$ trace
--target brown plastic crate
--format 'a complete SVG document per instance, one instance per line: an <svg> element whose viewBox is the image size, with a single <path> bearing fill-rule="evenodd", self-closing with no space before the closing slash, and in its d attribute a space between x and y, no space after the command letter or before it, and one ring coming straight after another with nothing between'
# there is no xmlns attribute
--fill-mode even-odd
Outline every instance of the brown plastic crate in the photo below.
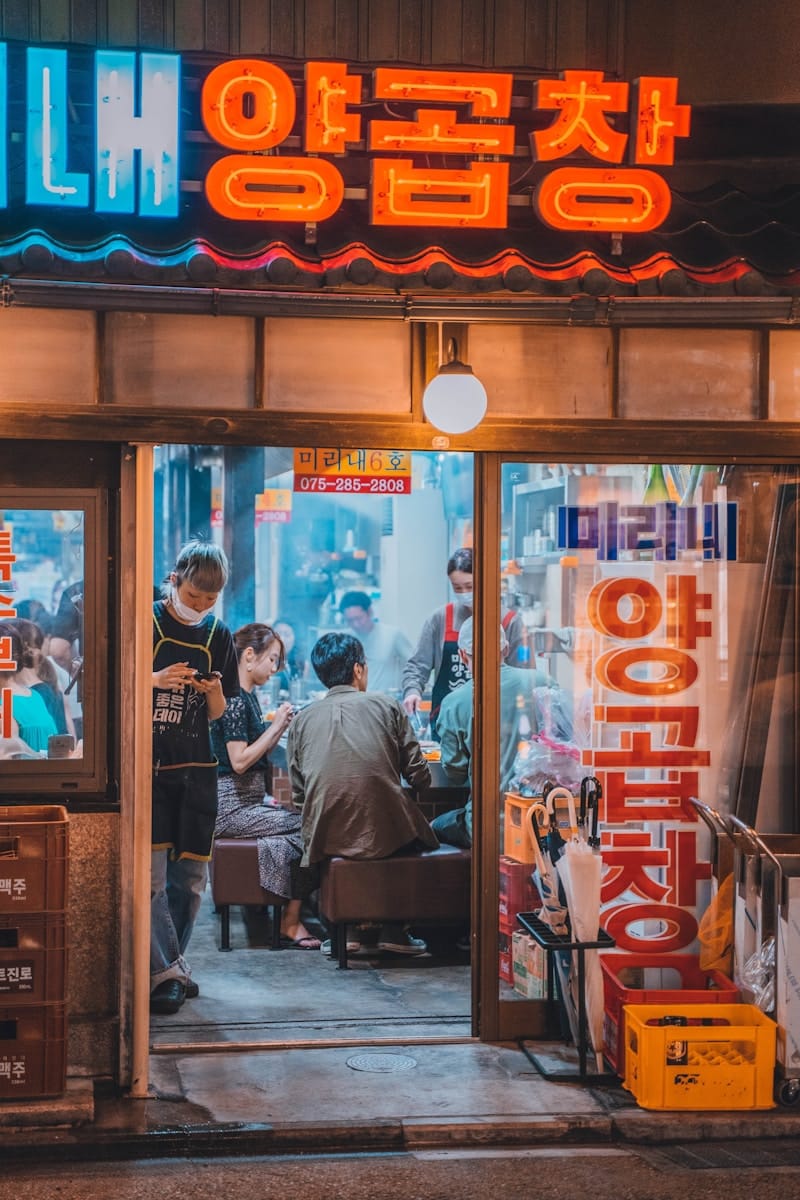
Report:
<svg viewBox="0 0 800 1200"><path fill-rule="evenodd" d="M63 1094L66 1086L66 1033L67 1027L66 1004L51 1004L36 1006L0 1006L0 1101L47 1097Z"/></svg>
<svg viewBox="0 0 800 1200"><path fill-rule="evenodd" d="M37 1004L65 1001L67 951L65 914L20 914L0 915L0 1004Z"/></svg>
<svg viewBox="0 0 800 1200"><path fill-rule="evenodd" d="M0 806L0 914L62 912L66 907L68 843L68 815L64 806Z"/></svg>

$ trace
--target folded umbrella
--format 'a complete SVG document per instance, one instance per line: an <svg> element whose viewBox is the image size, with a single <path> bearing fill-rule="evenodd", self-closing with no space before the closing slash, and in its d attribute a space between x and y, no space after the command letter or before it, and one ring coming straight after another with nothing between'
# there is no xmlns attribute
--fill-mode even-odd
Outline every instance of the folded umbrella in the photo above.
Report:
<svg viewBox="0 0 800 1200"><path fill-rule="evenodd" d="M551 859L548 847L549 833L543 839L538 819L542 817L546 826L550 825L550 813L544 803L536 802L527 811L526 816L536 867L534 879L542 901L539 917L557 937L568 937L569 930L567 906L556 869ZM558 989L568 1020L570 1032L576 1045L579 1033L578 1015L572 1000L569 987L570 953L552 949L551 954Z"/></svg>
<svg viewBox="0 0 800 1200"><path fill-rule="evenodd" d="M600 922L600 894L602 867L597 834L597 803L592 808L592 834L585 840L579 834L580 825L575 814L573 797L564 789L554 789L548 796L548 808L555 807L558 799L566 798L573 830L557 860L557 870L566 897L573 942L597 942ZM584 996L588 1037L595 1055L598 1072L603 1072L603 1054L604 990L598 950L584 950ZM574 1007L579 1008L579 957L576 949L573 953L570 981ZM598 784L591 791L597 800Z"/></svg>

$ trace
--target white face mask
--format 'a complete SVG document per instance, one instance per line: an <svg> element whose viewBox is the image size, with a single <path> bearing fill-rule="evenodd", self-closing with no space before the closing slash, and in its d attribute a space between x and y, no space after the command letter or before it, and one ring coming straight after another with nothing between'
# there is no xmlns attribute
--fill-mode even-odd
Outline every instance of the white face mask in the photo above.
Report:
<svg viewBox="0 0 800 1200"><path fill-rule="evenodd" d="M470 592L455 593L455 604L472 609L473 605L473 593Z"/></svg>
<svg viewBox="0 0 800 1200"><path fill-rule="evenodd" d="M214 609L214 605L203 611L199 612L185 605L178 597L177 589L173 586L170 590L170 604L176 616L184 623L190 625L199 625Z"/></svg>

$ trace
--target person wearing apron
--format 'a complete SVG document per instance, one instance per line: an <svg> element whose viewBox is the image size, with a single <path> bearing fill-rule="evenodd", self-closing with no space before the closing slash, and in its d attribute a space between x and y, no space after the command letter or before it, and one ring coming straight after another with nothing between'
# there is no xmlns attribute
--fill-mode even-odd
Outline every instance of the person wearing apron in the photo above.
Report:
<svg viewBox="0 0 800 1200"><path fill-rule="evenodd" d="M459 653L458 630L454 624L455 606L452 602L445 605L445 629L442 647L442 656L440 665L434 681L431 697L431 735L435 740L439 740L436 725L442 702L446 696L467 681L469 674Z"/></svg>
<svg viewBox="0 0 800 1200"><path fill-rule="evenodd" d="M217 762L211 750L209 721L223 714L227 697L239 694L235 649L229 629L211 614L228 576L227 560L219 547L209 543L193 542L184 547L170 576L169 598L153 604L153 776L151 892L151 1012L176 1013L186 999L198 994L185 955L205 886L217 809Z"/></svg>
<svg viewBox="0 0 800 1200"><path fill-rule="evenodd" d="M402 678L402 706L414 722L417 717L423 693L432 673L434 678L431 700L431 737L436 738L436 717L444 696L465 682L468 676L458 653L458 631L466 618L472 614L473 602L473 553L471 548L461 548L454 552L447 564L448 579L453 592L454 600L433 612L423 625L416 648L406 664Z"/></svg>

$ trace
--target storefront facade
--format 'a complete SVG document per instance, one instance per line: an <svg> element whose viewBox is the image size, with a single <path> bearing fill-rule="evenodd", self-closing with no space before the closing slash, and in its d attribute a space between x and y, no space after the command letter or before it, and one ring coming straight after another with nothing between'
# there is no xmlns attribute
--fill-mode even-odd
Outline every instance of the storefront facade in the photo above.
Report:
<svg viewBox="0 0 800 1200"><path fill-rule="evenodd" d="M148 978L141 899L149 893L149 671L153 544L163 520L153 501L154 446L377 449L474 455L474 537L481 650L476 661L474 792L482 797L474 858L473 921L481 951L473 972L475 1033L488 1041L539 1031L538 1002L504 999L497 980L498 857L502 854L497 669L492 649L510 560L530 586L512 581L522 597L560 583L548 625L567 630L588 611L593 644L576 663L589 677L595 729L581 762L593 774L631 769L631 780L650 781L646 761L614 762L610 749L637 743L632 714L613 723L614 674L596 667L636 643L657 644L669 605L691 614L692 636L676 621L664 679L674 667L693 715L708 713L717 688L760 686L794 712L793 587L769 619L782 630L774 645L746 615L781 592L781 548L799 456L800 350L798 339L797 154L779 141L799 100L775 69L767 83L745 59L734 83L720 70L705 81L691 54L651 46L639 5L603 4L602 21L569 25L566 5L528 6L504 26L495 5L457 5L462 39L440 45L433 5L415 5L416 25L355 2L335 28L267 23L253 10L221 32L201 23L151 29L106 14L92 31L6 25L6 83L47 79L56 108L50 125L32 100L2 110L9 149L3 168L0 430L5 507L76 511L90 492L83 564L92 585L86 621L84 760L68 775L6 763L2 786L7 800L70 801L71 839L70 1072L113 1079L137 1095L146 1088ZM277 144L266 141L249 163L325 164L318 211L258 225L234 211L252 185L208 180L217 163L242 152L242 134L215 128L220 94L234 86L243 58L263 65L262 91L291 108ZM567 70L572 88L637 79L681 80L668 111L673 153L650 165L581 137L565 150L534 139L557 121L546 88ZM114 67L144 89L148 69L183 91L174 133L188 148L177 173L110 188L90 78ZM426 421L422 396L451 338L488 390L488 412L471 432L448 436ZM776 780L785 791L797 760L784 721L779 752L753 716L753 701L744 717L752 733L732 789L747 816L796 832L796 801L755 811L753 798ZM694 746L694 761L660 760L657 769L708 771L672 790L718 797L727 723L700 716L701 738L664 737L665 746ZM644 233L629 229L630 192L577 216L552 182L566 188L637 185L660 221ZM471 140L472 152L456 154L428 120L420 88L447 83ZM343 142L333 150L309 140L312 89L332 64L347 67L331 102ZM411 174L408 192L392 192L381 139L433 139L436 155L396 149ZM486 223L463 228L472 180L485 161L501 200ZM752 679L731 653L728 674L708 674L721 657L720 618L742 654L761 647L762 674ZM488 72L494 90L508 84L508 105L480 113L472 91ZM665 493L646 496L648 463L685 466ZM27 174L77 202L52 211L12 155L22 144ZM647 820L617 784L617 825ZM237 102L244 127L259 117L259 94L247 86ZM522 518L523 498L546 493L559 486L535 521ZM36 136L45 128L71 138L69 155L57 141L49 158ZM309 196L313 185L279 178L274 196ZM438 225L418 199L432 185L440 187ZM77 108L78 140L58 104L58 88ZM412 222L383 204L385 195L421 209ZM482 138L506 125L514 131L498 153ZM145 208L174 194L174 212L162 220ZM606 106L633 122L627 89ZM617 522L637 521L644 540L626 541ZM698 680L679 673L700 644ZM764 30L766 53L791 34ZM739 97L737 138L729 135L730 105ZM735 548L724 514L738 504ZM448 219L448 188L464 188ZM688 526L667 506L699 513ZM586 573L587 557L614 567ZM674 906L698 909L698 891ZM615 600L602 585L626 580ZM87 947L104 946L102 971ZM171 61L145 62L154 47ZM561 586L574 568L575 590Z"/></svg>

